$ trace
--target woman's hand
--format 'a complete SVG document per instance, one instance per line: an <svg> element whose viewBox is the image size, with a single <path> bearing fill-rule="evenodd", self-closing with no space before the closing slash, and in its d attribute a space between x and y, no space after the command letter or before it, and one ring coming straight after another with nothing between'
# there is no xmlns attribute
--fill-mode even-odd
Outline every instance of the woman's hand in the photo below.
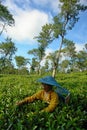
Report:
<svg viewBox="0 0 87 130"><path fill-rule="evenodd" d="M24 103L21 101L16 103L17 106L20 106Z"/></svg>

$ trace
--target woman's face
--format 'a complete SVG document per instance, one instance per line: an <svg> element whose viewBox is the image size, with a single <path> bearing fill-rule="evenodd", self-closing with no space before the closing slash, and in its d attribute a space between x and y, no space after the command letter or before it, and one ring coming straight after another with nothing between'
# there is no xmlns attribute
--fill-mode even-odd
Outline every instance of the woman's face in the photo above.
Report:
<svg viewBox="0 0 87 130"><path fill-rule="evenodd" d="M50 85L46 84L43 84L42 82L43 89L47 92L51 90L52 89Z"/></svg>

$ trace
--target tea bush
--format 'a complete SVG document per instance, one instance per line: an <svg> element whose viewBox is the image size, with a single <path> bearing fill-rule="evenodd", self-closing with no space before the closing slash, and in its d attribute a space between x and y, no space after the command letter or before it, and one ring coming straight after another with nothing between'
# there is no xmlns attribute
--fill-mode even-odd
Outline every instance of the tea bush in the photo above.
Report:
<svg viewBox="0 0 87 130"><path fill-rule="evenodd" d="M41 89L41 85L37 82L35 81L41 76L35 75L28 75L24 76L20 75L0 75L0 130L86 130L87 128L87 72L82 73L80 72L81 73L62 74L58 74L56 77L56 79L60 85L70 90L71 96L69 104L65 104L61 102L55 110L54 112L50 113L45 113L47 112L41 113L39 111L48 105L41 101L39 101L39 100L32 103L26 104L20 107L18 107L16 106L16 102L23 99L24 97L29 96Z"/></svg>

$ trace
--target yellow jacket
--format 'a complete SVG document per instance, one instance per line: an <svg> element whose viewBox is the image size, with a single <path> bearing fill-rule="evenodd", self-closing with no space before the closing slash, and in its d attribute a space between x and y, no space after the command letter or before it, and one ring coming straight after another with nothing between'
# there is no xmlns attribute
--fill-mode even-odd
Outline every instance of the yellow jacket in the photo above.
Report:
<svg viewBox="0 0 87 130"><path fill-rule="evenodd" d="M48 112L52 112L56 107L59 103L59 99L58 96L54 91L46 92L43 90L40 91L31 96L26 98L20 102L19 101L19 105L24 103L33 102L35 100L42 100L49 104L49 105L41 111L44 112L42 111Z"/></svg>

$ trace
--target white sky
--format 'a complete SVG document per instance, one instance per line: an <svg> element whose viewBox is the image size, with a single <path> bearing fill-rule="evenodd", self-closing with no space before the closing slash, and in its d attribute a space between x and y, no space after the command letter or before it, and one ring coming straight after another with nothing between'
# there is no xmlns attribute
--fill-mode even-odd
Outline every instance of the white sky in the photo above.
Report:
<svg viewBox="0 0 87 130"><path fill-rule="evenodd" d="M24 0L26 1L20 0L21 1L17 0L6 0L4 4L7 6L14 16L15 22L15 26L13 27L8 27L7 30L8 36L9 36L13 39L17 40L18 41L29 40L33 40L34 37L38 35L41 30L41 26L42 26L47 23L49 23L49 22L51 18L52 17L50 11L49 13L49 9L46 13L44 10L44 7L48 5L49 3L51 11L52 10L55 10L55 8L57 12L57 9L58 5L56 4L58 0L55 0L55 3L54 0L50 1L51 0L33 0L34 4L35 7L32 7L34 6L29 3L31 3L30 0ZM43 8L42 11L39 7L39 6ZM23 4L21 5L17 6L19 5L17 4ZM38 9L37 7L38 5Z"/></svg>

